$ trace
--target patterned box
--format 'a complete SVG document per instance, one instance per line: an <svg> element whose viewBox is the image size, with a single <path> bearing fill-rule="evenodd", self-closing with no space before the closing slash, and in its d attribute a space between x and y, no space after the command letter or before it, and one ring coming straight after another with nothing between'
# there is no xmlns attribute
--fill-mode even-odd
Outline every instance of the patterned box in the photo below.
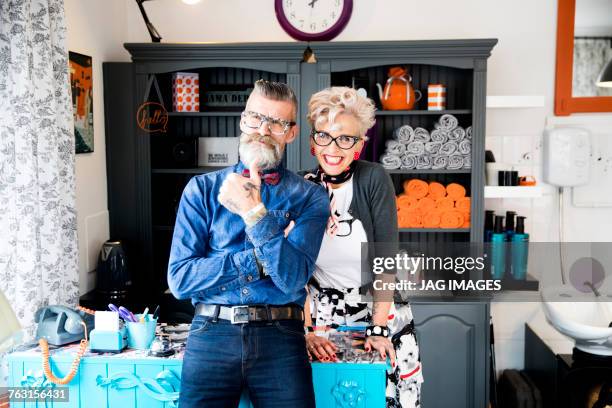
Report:
<svg viewBox="0 0 612 408"><path fill-rule="evenodd" d="M199 74L195 73L178 72L173 74L172 79L173 112L198 112L200 107L199 88Z"/></svg>

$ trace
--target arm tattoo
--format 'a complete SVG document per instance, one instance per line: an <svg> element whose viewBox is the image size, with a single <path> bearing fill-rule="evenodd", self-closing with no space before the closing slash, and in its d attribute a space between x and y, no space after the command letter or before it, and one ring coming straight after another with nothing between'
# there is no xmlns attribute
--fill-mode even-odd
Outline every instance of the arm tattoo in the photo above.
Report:
<svg viewBox="0 0 612 408"><path fill-rule="evenodd" d="M243 187L247 193L246 197L249 198L253 199L256 191L258 192L259 190L259 186L256 185L251 182L247 182Z"/></svg>

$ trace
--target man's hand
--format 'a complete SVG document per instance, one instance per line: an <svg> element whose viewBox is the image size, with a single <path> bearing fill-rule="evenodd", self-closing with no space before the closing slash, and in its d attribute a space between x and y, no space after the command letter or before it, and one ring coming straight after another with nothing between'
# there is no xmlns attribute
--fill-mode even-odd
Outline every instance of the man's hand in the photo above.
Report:
<svg viewBox="0 0 612 408"><path fill-rule="evenodd" d="M261 180L259 174L259 167L255 164L250 167L250 178L234 173L229 174L220 187L218 198L219 202L230 211L243 217L247 212L255 207L262 202L260 192Z"/></svg>

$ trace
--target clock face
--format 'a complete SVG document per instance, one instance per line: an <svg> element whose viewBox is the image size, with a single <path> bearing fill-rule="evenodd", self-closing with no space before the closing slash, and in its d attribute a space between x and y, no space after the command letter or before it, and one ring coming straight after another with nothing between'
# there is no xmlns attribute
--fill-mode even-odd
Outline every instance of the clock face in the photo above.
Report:
<svg viewBox="0 0 612 408"><path fill-rule="evenodd" d="M330 40L339 34L349 21L352 11L352 0L276 0L275 7L278 20L285 31L295 39L304 41L325 40Z"/></svg>

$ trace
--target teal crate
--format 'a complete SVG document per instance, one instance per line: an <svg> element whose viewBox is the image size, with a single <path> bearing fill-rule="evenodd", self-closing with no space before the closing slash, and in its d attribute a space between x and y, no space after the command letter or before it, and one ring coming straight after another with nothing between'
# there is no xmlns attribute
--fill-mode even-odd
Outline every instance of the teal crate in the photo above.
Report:
<svg viewBox="0 0 612 408"><path fill-rule="evenodd" d="M136 358L127 358L119 356L86 356L82 359L78 373L68 386L70 398L68 402L12 403L11 408L116 408L144 407L149 408L172 408L178 406L182 360L148 357ZM383 363L312 363L313 377L317 408L385 408L385 382L387 365ZM12 353L8 358L10 374L9 385L13 386L54 388L56 386L45 380L42 370L40 353L31 352ZM56 376L62 377L68 372L73 358L73 354L60 352L51 357L51 367ZM240 408L247 408L251 406L245 393L240 404Z"/></svg>

